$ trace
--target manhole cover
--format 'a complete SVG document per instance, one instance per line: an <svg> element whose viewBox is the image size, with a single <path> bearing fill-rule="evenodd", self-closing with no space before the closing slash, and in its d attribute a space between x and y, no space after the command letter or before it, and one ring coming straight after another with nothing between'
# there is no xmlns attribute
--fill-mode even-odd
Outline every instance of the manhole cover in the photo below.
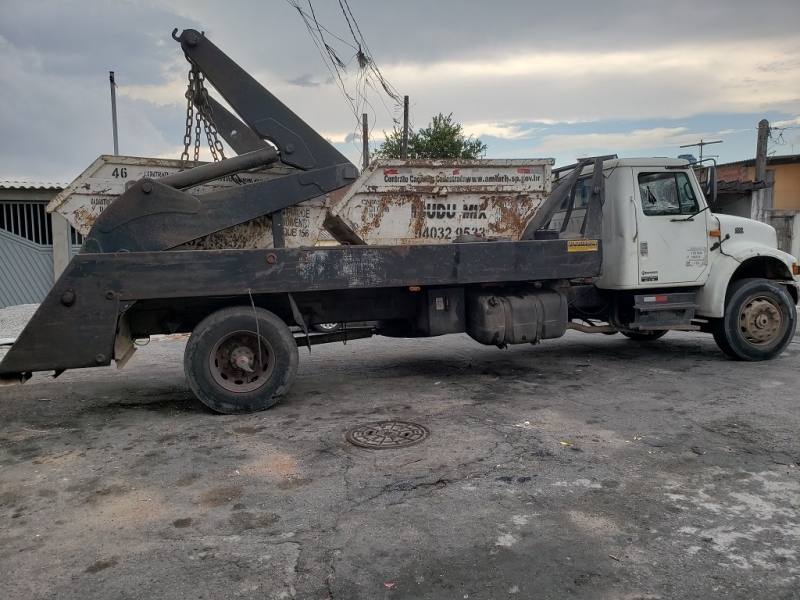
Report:
<svg viewBox="0 0 800 600"><path fill-rule="evenodd" d="M375 449L397 448L409 446L420 442L427 438L429 431L426 427L415 423L399 421L383 421L354 427L347 431L346 436L347 441L357 446Z"/></svg>

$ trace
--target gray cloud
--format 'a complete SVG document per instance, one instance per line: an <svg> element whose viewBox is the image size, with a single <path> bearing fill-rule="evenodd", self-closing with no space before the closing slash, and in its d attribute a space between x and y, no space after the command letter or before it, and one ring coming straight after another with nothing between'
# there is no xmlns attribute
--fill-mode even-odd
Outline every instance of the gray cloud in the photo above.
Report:
<svg viewBox="0 0 800 600"><path fill-rule="evenodd" d="M304 74L300 76L292 79L287 79L286 82L292 85L303 87L308 87L315 88L321 85L319 82L313 80L313 76L310 74Z"/></svg>
<svg viewBox="0 0 800 600"><path fill-rule="evenodd" d="M526 48L542 51L566 51L586 52L674 45L689 42L701 44L739 38L773 39L795 34L800 17L800 4L793 0L709 0L701 3L694 0L673 0L667 4L637 0L582 0L533 2L529 0L461 0L455 1L405 0L401 3L377 2L373 0L349 0L350 4L378 64L383 66L388 60L431 62L447 59L500 55ZM271 38L281 42L276 47L284 48L310 37L292 6L279 4L271 9L275 18L281 19L282 26L271 32ZM355 44L336 1L313 0L314 9L320 23L347 42ZM267 13L264 3L250 2L244 4L255 15ZM264 25L256 19L245 25L251 32ZM347 47L328 34L327 40L339 50ZM351 56L356 51L352 48L349 54L342 49L342 57Z"/></svg>
<svg viewBox="0 0 800 600"><path fill-rule="evenodd" d="M174 44L167 36L176 24L200 28L195 21L177 17L174 12L147 4L123 0L115 2L62 2L55 0L33 0L21 2L5 3L0 33L15 51L35 56L41 74L50 77L75 79L80 78L92 79L110 70L123 71L128 81L139 83L160 83L166 80L168 63L176 56Z"/></svg>
<svg viewBox="0 0 800 600"><path fill-rule="evenodd" d="M795 115L798 95L774 97L768 95L798 73L796 54L800 5L796 0L741 0L673 1L668 4L627 0L538 2L527 0L406 0L402 3L348 0L375 60L399 90L412 96L412 120L424 126L433 114L453 111L456 120L515 135L517 122L672 117L703 112L772 109ZM295 9L287 3L244 0L223 5L216 0L145 0L89 1L26 0L0 3L0 101L6 116L0 122L0 178L72 179L101 153L111 151L108 70L116 71L119 88L120 141L122 153L151 156L178 151L183 137L183 82L187 66L179 47L169 36L173 27L204 29L209 38L318 130L332 139L341 139L358 126ZM513 58L547 64L561 53L585 54L589 69L574 73L575 66L517 75L463 72L458 79L450 71L463 60L505 66ZM741 56L699 73L691 66L721 43L771 47L781 39L786 51L767 55L750 71L740 70ZM336 0L312 0L319 22L333 31L325 37L347 62L355 55L352 37ZM608 70L609 53L645 54L657 50L678 63L676 67L631 70L624 61ZM370 103L362 108L376 118L375 131L391 130L392 124L382 100L370 89ZM353 61L348 68L352 84L358 69ZM727 79L721 82L719 71L727 70ZM442 72L422 73L432 66Z"/></svg>

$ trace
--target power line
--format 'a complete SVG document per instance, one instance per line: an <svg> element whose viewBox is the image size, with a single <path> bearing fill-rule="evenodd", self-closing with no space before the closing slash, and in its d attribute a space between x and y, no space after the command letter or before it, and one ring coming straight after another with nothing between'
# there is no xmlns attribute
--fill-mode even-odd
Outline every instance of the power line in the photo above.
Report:
<svg viewBox="0 0 800 600"><path fill-rule="evenodd" d="M337 0L340 9L353 40L353 44L344 40L319 22L311 0L306 0L308 7L306 11L299 0L287 0L288 3L298 11L333 80L344 97L355 119L355 126L353 132L353 142L356 147L356 142L362 131L362 115L367 107L373 112L371 132L376 122L375 107L369 98L370 91L379 97L384 108L395 125L399 125L398 109L402 104L402 99L399 93L383 75L377 65L347 0ZM353 94L349 93L345 79L348 68L354 60L358 63L358 70L353 83ZM333 38L355 52L345 64L340 54L333 46ZM392 101L389 105L383 95L388 96Z"/></svg>

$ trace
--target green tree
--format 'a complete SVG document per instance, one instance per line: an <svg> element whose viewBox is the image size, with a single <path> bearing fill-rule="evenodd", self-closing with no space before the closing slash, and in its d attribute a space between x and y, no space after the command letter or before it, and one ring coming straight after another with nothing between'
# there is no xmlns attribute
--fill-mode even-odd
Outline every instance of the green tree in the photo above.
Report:
<svg viewBox="0 0 800 600"><path fill-rule="evenodd" d="M483 157L487 150L487 145L480 141L464 134L462 126L452 120L452 113L446 116L441 113L433 117L431 123L427 127L416 132L409 131L408 148L408 159L475 159ZM402 146L402 131L395 127L389 135L384 132L385 140L376 152L376 156L382 158L400 158Z"/></svg>

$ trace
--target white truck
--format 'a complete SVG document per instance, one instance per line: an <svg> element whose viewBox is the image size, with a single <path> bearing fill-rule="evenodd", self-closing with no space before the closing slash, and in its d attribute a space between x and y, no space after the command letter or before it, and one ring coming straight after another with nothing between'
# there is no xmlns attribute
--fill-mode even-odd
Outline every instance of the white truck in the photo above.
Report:
<svg viewBox="0 0 800 600"><path fill-rule="evenodd" d="M602 225L603 271L583 297L581 292L571 304L571 316L588 322L607 321L604 331L617 330L636 340L656 340L670 329L696 329L713 334L718 346L732 358L747 360L763 360L779 354L790 342L795 332L798 295L798 259L777 249L776 231L768 225L749 219L712 213L709 206L716 193L713 184L707 199L687 161L679 159L612 159L603 162L606 191ZM588 197L591 174L587 171L577 180L574 204L565 203L553 216L550 227L557 227L562 237L579 232L583 200ZM714 168L708 176L715 181ZM590 324L586 331L597 331Z"/></svg>
<svg viewBox="0 0 800 600"><path fill-rule="evenodd" d="M797 327L798 259L778 250L775 229L753 220L713 214L715 172L709 173L710 189L702 190L689 163L679 159L597 157L552 170L553 160L377 162L360 175L345 157L196 30L175 36L195 69L201 69L243 120L214 109L221 133L250 132L236 157L182 171L145 175L97 201L94 212L81 209L89 195L58 199L57 206L85 235L86 241L0 364L0 382L24 382L32 372L125 364L136 350L135 340L162 333L191 333L183 356L188 385L205 405L224 414L268 409L286 391L297 373L299 346L377 336L419 337L464 333L480 343L501 347L562 337L567 329L604 334L620 333L636 341L655 341L670 330L709 332L730 358L753 361L774 358L788 346ZM317 239L316 230L298 235L286 229L297 215L286 209L314 205L309 223L320 223L341 246L305 246L300 238ZM210 186L205 194L198 186L270 165L280 167L262 176L243 176L236 185ZM340 331L313 334L312 327L328 323L344 323ZM87 182L86 192L108 191L101 181ZM84 176L112 169L101 161Z"/></svg>

